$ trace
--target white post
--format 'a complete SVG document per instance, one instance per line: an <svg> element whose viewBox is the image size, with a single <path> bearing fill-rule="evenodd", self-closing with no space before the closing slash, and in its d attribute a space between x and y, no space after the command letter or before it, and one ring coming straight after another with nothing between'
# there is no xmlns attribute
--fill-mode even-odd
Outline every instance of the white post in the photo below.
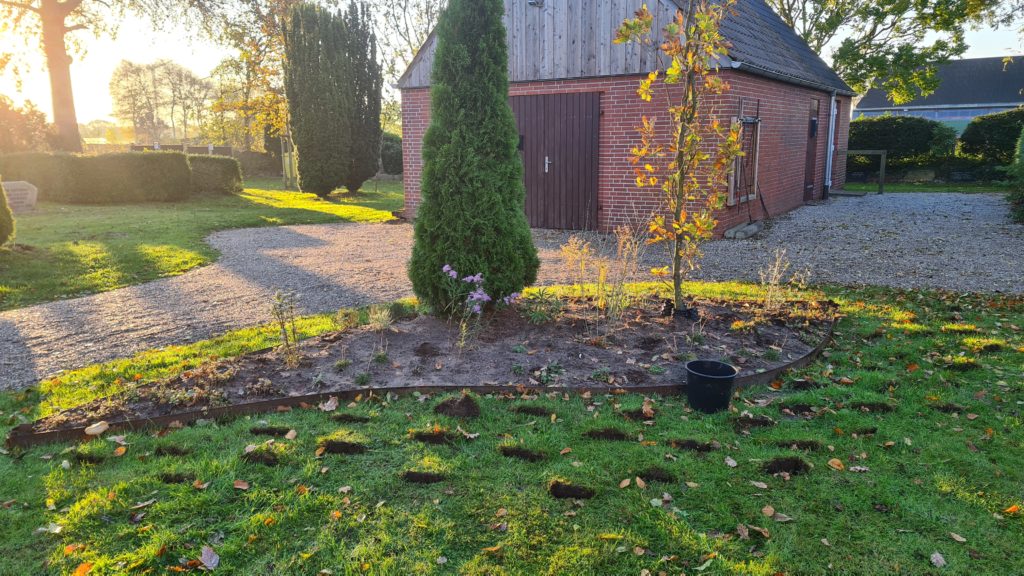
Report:
<svg viewBox="0 0 1024 576"><path fill-rule="evenodd" d="M833 181L832 177L835 149L834 143L836 131L836 124L838 112L837 107L837 94L834 90L831 95L830 104L830 118L828 134L827 151L825 173L825 188L823 197L827 199L830 193Z"/></svg>

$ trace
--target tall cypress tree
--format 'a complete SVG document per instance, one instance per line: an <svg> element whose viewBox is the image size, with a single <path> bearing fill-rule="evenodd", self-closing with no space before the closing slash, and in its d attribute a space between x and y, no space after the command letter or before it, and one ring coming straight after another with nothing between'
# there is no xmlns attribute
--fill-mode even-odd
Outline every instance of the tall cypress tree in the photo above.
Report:
<svg viewBox="0 0 1024 576"><path fill-rule="evenodd" d="M437 27L437 47L433 63L431 97L431 122L423 140L422 200L415 223L415 242L408 271L417 297L439 311L449 304L448 280L441 271L448 264L463 275L483 274L485 291L496 299L515 293L535 281L539 262L526 218L522 163L517 151L518 135L508 98L506 30L502 21L503 5L502 0L451 0Z"/></svg>
<svg viewBox="0 0 1024 576"><path fill-rule="evenodd" d="M351 125L351 160L345 186L351 192L358 191L365 181L376 175L379 170L382 132L380 119L381 113L381 96L383 80L381 64L377 61L377 43L370 14L365 3L352 2L348 7L345 18L348 35L348 56L351 67L352 114Z"/></svg>
<svg viewBox="0 0 1024 576"><path fill-rule="evenodd" d="M339 15L308 2L293 6L285 33L286 48L285 87L288 100L293 139L297 150L300 188L324 197L346 182L350 166L350 154L352 107L352 91L346 86L350 79L350 63L347 53L347 34L344 19Z"/></svg>

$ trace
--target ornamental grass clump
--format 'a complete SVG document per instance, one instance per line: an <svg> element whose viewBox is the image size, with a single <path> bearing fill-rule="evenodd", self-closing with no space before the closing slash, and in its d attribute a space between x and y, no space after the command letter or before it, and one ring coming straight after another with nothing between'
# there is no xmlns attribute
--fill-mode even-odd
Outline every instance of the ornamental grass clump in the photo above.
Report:
<svg viewBox="0 0 1024 576"><path fill-rule="evenodd" d="M422 201L415 219L415 242L408 272L418 300L440 313L451 303L447 276L438 272L446 265L462 271L472 270L481 274L479 288L493 300L473 302L483 311L490 303L516 293L535 281L539 263L525 214L525 193L522 164L518 151L518 133L508 99L508 88L506 32L502 22L503 4L500 0L452 0L437 24L437 46L431 82L431 122L423 141Z"/></svg>

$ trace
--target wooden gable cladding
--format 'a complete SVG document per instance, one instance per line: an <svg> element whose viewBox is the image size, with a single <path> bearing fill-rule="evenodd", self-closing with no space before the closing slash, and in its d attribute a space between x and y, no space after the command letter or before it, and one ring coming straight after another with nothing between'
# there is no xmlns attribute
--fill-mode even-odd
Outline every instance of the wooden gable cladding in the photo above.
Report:
<svg viewBox="0 0 1024 576"><path fill-rule="evenodd" d="M645 2L656 16L654 30L658 31L675 16L679 7L671 0L545 0L532 3L528 0L505 0L505 21L509 46L509 76L511 82L521 82L641 74L657 69L656 52L653 46L643 47L633 43L622 45L613 43L616 31L624 19L631 17ZM432 33L400 81L399 88L416 88L429 86L436 39Z"/></svg>

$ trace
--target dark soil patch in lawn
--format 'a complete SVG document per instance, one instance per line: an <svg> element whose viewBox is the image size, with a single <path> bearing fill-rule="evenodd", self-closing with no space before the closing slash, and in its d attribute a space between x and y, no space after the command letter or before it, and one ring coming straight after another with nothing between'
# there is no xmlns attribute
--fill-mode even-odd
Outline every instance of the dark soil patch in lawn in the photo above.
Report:
<svg viewBox="0 0 1024 576"><path fill-rule="evenodd" d="M944 404L934 405L933 408L938 411L949 414L956 413L960 413L965 411L966 407L951 403L946 403Z"/></svg>
<svg viewBox="0 0 1024 576"><path fill-rule="evenodd" d="M160 481L165 484L192 484L196 479L193 474L181 473L164 472L159 474Z"/></svg>
<svg viewBox="0 0 1024 576"><path fill-rule="evenodd" d="M415 356L422 358L433 358L441 355L442 353L441 348L430 342L423 342L414 349Z"/></svg>
<svg viewBox="0 0 1024 576"><path fill-rule="evenodd" d="M568 483L562 481L556 480L549 483L549 492L553 497L561 499L588 499L593 498L596 492L593 489Z"/></svg>
<svg viewBox="0 0 1024 576"><path fill-rule="evenodd" d="M351 414L341 413L332 415L331 419L336 422L342 423L361 424L370 422L370 418L365 416Z"/></svg>
<svg viewBox="0 0 1024 576"><path fill-rule="evenodd" d="M857 403L853 403L849 405L850 409L866 412L875 413L890 413L894 411L895 407L889 404L880 402L859 402Z"/></svg>
<svg viewBox="0 0 1024 576"><path fill-rule="evenodd" d="M250 434L262 436L283 437L287 435L290 432L291 428L272 426L259 426L250 428Z"/></svg>
<svg viewBox="0 0 1024 576"><path fill-rule="evenodd" d="M275 466L279 464L279 460L275 453L265 450L261 450L257 449L243 454L242 459L246 462L252 464L261 464L267 466Z"/></svg>
<svg viewBox="0 0 1024 576"><path fill-rule="evenodd" d="M787 441L782 441L776 442L776 446L787 449L806 451L815 451L821 449L822 443L816 440L791 440Z"/></svg>
<svg viewBox="0 0 1024 576"><path fill-rule="evenodd" d="M772 475L785 473L791 475L803 474L810 471L810 465L802 459L797 457L779 457L766 462L761 469L767 474Z"/></svg>
<svg viewBox="0 0 1024 576"><path fill-rule="evenodd" d="M650 415L651 416L645 415L642 408L632 410L624 411L623 410L622 415L627 419L633 421L647 421L654 420L655 416L654 414Z"/></svg>
<svg viewBox="0 0 1024 576"><path fill-rule="evenodd" d="M621 430L614 428L603 428L601 429L589 430L584 434L587 438L604 440L619 441L624 441L628 439L628 436Z"/></svg>
<svg viewBox="0 0 1024 576"><path fill-rule="evenodd" d="M817 389L823 387L823 384L807 379L796 379L789 383L791 389L799 391L804 391Z"/></svg>
<svg viewBox="0 0 1024 576"><path fill-rule="evenodd" d="M498 448L501 454L507 457L514 458L530 462L535 462L543 460L545 457L543 453L530 450L522 447L516 446L503 445Z"/></svg>
<svg viewBox="0 0 1024 576"><path fill-rule="evenodd" d="M879 428L876 427L865 427L852 430L850 434L863 437L864 436L872 436L876 434Z"/></svg>
<svg viewBox="0 0 1024 576"><path fill-rule="evenodd" d="M677 477L669 471L657 466L652 466L635 474L645 481L648 482L674 483L677 481Z"/></svg>
<svg viewBox="0 0 1024 576"><path fill-rule="evenodd" d="M445 480L445 476L436 473L415 471L404 471L401 476L404 481L417 484L431 484L441 482Z"/></svg>
<svg viewBox="0 0 1024 576"><path fill-rule="evenodd" d="M155 455L161 457L167 456L174 457L183 457L191 454L191 449L185 448L175 445L159 445L155 450Z"/></svg>
<svg viewBox="0 0 1024 576"><path fill-rule="evenodd" d="M93 453L81 452L75 452L74 459L76 462L95 465L100 464L105 461L105 456Z"/></svg>
<svg viewBox="0 0 1024 576"><path fill-rule="evenodd" d="M431 430L427 431L415 431L411 434L413 439L424 443L436 445L453 444L456 438L454 434L444 430Z"/></svg>
<svg viewBox="0 0 1024 576"><path fill-rule="evenodd" d="M443 401L434 408L435 413L450 417L462 419L470 419L479 417L480 413L480 409L478 404L475 399L468 395L464 394L456 398L450 398Z"/></svg>
<svg viewBox="0 0 1024 576"><path fill-rule="evenodd" d="M515 413L528 415L542 417L547 417L552 412L549 410L540 406L524 405L516 405L511 408L511 411Z"/></svg>
<svg viewBox="0 0 1024 576"><path fill-rule="evenodd" d="M757 428L762 428L775 426L776 422L769 417L760 415L754 415L744 414L734 420L734 427L737 432L746 431Z"/></svg>
<svg viewBox="0 0 1024 576"><path fill-rule="evenodd" d="M797 404L780 405L780 412L787 415L802 417L814 416L816 413L813 407L808 404L797 403Z"/></svg>
<svg viewBox="0 0 1024 576"><path fill-rule="evenodd" d="M367 447L363 444L341 440L326 440L319 445L323 448L325 453L339 455L363 454L367 451Z"/></svg>
<svg viewBox="0 0 1024 576"><path fill-rule="evenodd" d="M717 448L714 443L708 442L702 442L691 439L674 439L669 441L670 446L678 450L690 451L700 453L707 453L716 450Z"/></svg>
<svg viewBox="0 0 1024 576"><path fill-rule="evenodd" d="M101 419L111 422L139 421L242 404L267 403L296 396L352 392L370 385L380 388L446 388L454 391L492 383L532 386L539 384L575 389L593 389L595 366L623 367L608 374L613 383L628 393L633 386L672 385L676 376L672 370L651 372L639 366L624 366L623 358L651 358L672 342L682 342L692 335L697 321L685 318L664 318L660 316L661 300L652 296L640 299L610 328L602 346L587 346L587 354L578 354L579 343L586 341L595 303L583 299L565 300L558 318L540 325L529 322L518 307L494 311L470 346L459 351L444 344L459 339L459 327L443 318L428 315L396 319L388 336L387 362L374 361L380 349L380 332L364 325L307 339L299 344L300 366L288 369L279 350L261 351L209 363L159 381L142 383L132 389L132 397L100 398L36 421L32 433L81 428ZM812 351L829 330L836 309L829 303L795 301L787 303L788 322L759 322L757 306L724 299L698 298L692 303L699 311L702 339L687 346L687 353L699 357L744 357L740 377L774 369ZM469 400L446 402L455 417L473 417L476 413ZM757 322L756 330L732 330L735 321ZM339 360L364 369L336 370ZM546 367L539 376L525 367ZM779 353L770 355L757 353L770 347ZM510 366L524 366L523 370L510 375Z"/></svg>

